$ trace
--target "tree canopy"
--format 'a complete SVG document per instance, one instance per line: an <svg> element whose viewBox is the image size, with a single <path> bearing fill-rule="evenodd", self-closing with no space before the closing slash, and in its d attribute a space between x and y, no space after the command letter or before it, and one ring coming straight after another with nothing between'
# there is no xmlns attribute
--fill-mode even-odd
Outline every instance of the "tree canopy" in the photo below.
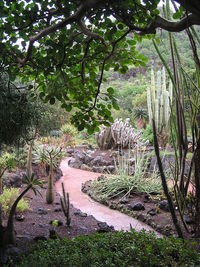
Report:
<svg viewBox="0 0 200 267"><path fill-rule="evenodd" d="M173 21L168 21L161 16L158 8L159 0L128 0L124 1L116 0L77 0L73 1L57 0L2 0L0 4L0 46L1 52L0 56L1 64L5 67L13 80L18 76L25 82L34 81L34 87L44 101L53 104L57 98L68 112L74 107L76 111L71 119L80 131L85 127L91 132L98 129L100 123L108 123L112 121L110 110L112 106L118 110L117 102L114 96L114 91L111 87L102 92L101 85L104 80L103 75L105 70L111 68L122 73L126 72L129 65L144 65L147 59L137 51L136 44L144 38L153 36L158 28L174 32L181 31L193 25L200 25L200 11L199 0L175 0L171 2L177 7Z"/></svg>

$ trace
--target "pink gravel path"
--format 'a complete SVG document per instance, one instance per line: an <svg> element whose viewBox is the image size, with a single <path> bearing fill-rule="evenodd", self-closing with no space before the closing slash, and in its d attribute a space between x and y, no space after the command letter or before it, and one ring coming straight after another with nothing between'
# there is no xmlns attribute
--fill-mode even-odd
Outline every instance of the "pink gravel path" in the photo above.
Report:
<svg viewBox="0 0 200 267"><path fill-rule="evenodd" d="M95 179L102 174L85 171L69 167L68 162L69 158L65 158L61 163L60 167L63 173L63 177L56 183L56 190L58 193L62 193L61 183L64 182L66 192L69 192L70 200L74 207L79 209L83 212L93 216L98 220L106 223L110 225L114 226L115 230L123 230L125 231L130 230L130 225L137 231L144 229L147 231L155 231L149 226L135 219L116 210L113 210L93 200L85 194L81 192L81 187L82 183L86 182L86 181ZM160 236L157 232L155 233Z"/></svg>

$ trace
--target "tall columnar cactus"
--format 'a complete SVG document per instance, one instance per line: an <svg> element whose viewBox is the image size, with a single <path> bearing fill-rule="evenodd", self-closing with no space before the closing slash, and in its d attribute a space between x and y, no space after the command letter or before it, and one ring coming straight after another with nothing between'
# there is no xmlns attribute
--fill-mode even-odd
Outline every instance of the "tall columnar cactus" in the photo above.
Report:
<svg viewBox="0 0 200 267"><path fill-rule="evenodd" d="M149 118L150 121L154 118L157 131L161 133L164 128L167 128L169 119L170 117L172 100L173 96L173 92L172 83L170 79L168 89L167 91L166 80L166 76L164 66L162 70L163 71L158 71L157 74L157 83L155 83L155 77L153 69L151 71L151 86L147 91L147 104L148 108Z"/></svg>
<svg viewBox="0 0 200 267"><path fill-rule="evenodd" d="M50 161L50 170L48 180L48 185L46 193L46 200L47 204L52 204L54 202L54 198L53 183L53 160L52 155L53 154L49 153Z"/></svg>
<svg viewBox="0 0 200 267"><path fill-rule="evenodd" d="M33 143L31 143L29 147L27 159L27 170L26 170L28 178L29 177L31 177L32 173L32 149Z"/></svg>
<svg viewBox="0 0 200 267"><path fill-rule="evenodd" d="M62 185L62 191L63 195L64 196L60 197L61 207L64 214L66 218L66 225L69 226L70 226L71 221L70 214L70 206L69 195L68 191L66 194L63 182Z"/></svg>
<svg viewBox="0 0 200 267"><path fill-rule="evenodd" d="M96 134L96 138L98 146L102 149L115 148L119 147L123 148L134 147L139 140L140 138L140 133L137 133L129 123L130 119L126 119L124 123L121 119L116 119L112 125L110 126L112 127L107 127L103 126L98 134Z"/></svg>

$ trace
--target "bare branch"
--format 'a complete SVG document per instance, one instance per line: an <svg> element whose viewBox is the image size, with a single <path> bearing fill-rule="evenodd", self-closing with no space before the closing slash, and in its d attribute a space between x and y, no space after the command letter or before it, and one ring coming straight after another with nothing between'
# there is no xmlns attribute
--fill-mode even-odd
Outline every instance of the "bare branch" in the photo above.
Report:
<svg viewBox="0 0 200 267"><path fill-rule="evenodd" d="M102 0L88 0L83 2L85 3L83 5L82 3L74 14L64 19L56 24L50 26L45 28L39 32L34 36L30 37L26 56L24 59L18 58L18 62L23 66L24 66L31 56L34 43L35 42L51 33L55 32L57 30L65 27L69 24L73 23L74 22L79 22L89 8L96 7L104 1Z"/></svg>
<svg viewBox="0 0 200 267"><path fill-rule="evenodd" d="M81 72L82 82L84 85L85 81L85 65L86 59L88 55L90 44L92 40L92 38L90 38L87 43L84 55L82 60L81 67Z"/></svg>
<svg viewBox="0 0 200 267"><path fill-rule="evenodd" d="M105 46L107 47L107 45L103 37L99 35L99 34L88 30L88 29L85 24L84 24L82 20L81 19L78 23L78 25L79 25L82 32L86 35L92 38L93 39L100 39Z"/></svg>
<svg viewBox="0 0 200 267"><path fill-rule="evenodd" d="M97 88L97 90L94 101L93 105L86 111L89 112L93 109L95 108L97 101L97 99L99 95L102 82L103 78L104 70L106 62L107 62L114 53L116 45L123 39L131 32L131 29L128 30L119 38L114 42L113 43L111 52L106 56L105 57L102 64L100 77L99 80Z"/></svg>

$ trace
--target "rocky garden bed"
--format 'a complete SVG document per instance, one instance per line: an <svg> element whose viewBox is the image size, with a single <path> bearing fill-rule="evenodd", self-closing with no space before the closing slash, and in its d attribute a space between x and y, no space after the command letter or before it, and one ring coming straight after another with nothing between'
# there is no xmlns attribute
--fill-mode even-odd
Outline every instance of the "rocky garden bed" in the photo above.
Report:
<svg viewBox="0 0 200 267"><path fill-rule="evenodd" d="M70 226L66 226L66 219L63 212L62 212L60 200L60 195L54 191L55 199L53 204L46 204L46 193L47 185L45 184L42 189L39 190L41 195L35 195L31 190L26 194L24 198L28 203L29 209L22 213L18 212L15 216L14 226L17 234L17 242L16 246L10 245L4 250L1 250L1 262L5 263L11 255L14 259L28 250L32 244L34 244L40 240L44 240L65 237L70 239L76 236L85 235L97 232L105 232L114 231L114 227L109 227L106 223L97 221L93 216L89 216L78 209L74 208L70 203L70 212L71 222ZM6 178L4 185L20 188L21 191L25 188L22 182L25 175L25 171L19 169L14 173L6 173L7 180ZM45 175L46 171L40 166L34 164L33 168L34 172L42 179L47 181L47 177ZM62 172L58 167L54 171L54 183L62 176ZM7 218L3 214L3 225L7 223Z"/></svg>
<svg viewBox="0 0 200 267"><path fill-rule="evenodd" d="M145 147L145 151L140 151L132 150L130 153L129 149L124 149L120 151L117 149L104 150L96 149L89 148L88 146L78 146L80 147L70 148L66 150L69 157L71 157L69 162L69 166L75 168L94 172L103 173L109 173L113 174L116 173L116 167L118 163L119 158L125 157L128 158L130 169L128 174L134 174L134 169L135 159L136 153L146 155L146 158L148 158L148 167L151 172L158 169L156 156L155 156L153 151L153 147L149 146L150 147ZM170 151L163 154L162 159L162 163L165 171L168 171L175 163L174 154ZM189 170L189 165L186 161L186 167L185 172L187 173Z"/></svg>

